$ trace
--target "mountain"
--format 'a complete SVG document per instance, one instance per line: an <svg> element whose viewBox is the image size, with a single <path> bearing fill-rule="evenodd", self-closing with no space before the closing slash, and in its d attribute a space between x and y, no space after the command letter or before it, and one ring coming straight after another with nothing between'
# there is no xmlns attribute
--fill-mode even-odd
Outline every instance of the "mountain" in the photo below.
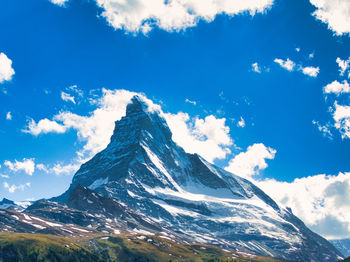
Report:
<svg viewBox="0 0 350 262"><path fill-rule="evenodd" d="M194 242L208 243L238 250L244 250L258 254L300 261L336 261L342 258L342 254L325 239L309 230L301 221L288 210L281 207L260 189L250 182L213 165L196 154L188 154L172 140L172 134L164 118L141 98L136 95L127 107L125 116L115 123L115 129L108 146L81 167L74 176L69 189L62 195L52 200L65 204L74 202L79 205L80 197L72 200L72 192L80 185L117 200L147 217L162 227Z"/></svg>
<svg viewBox="0 0 350 262"><path fill-rule="evenodd" d="M0 209L4 209L15 210L19 211L23 210L27 207L32 204L30 201L24 202L15 202L11 200L5 198L4 197L2 201L0 201Z"/></svg>
<svg viewBox="0 0 350 262"><path fill-rule="evenodd" d="M350 240L348 237L348 239L330 240L330 241L343 255L347 257L350 256Z"/></svg>

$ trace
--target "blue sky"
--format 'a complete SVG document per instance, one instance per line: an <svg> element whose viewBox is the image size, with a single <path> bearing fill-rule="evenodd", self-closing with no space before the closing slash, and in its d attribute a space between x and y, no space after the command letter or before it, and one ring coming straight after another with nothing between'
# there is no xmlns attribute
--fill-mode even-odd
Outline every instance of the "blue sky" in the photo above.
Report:
<svg viewBox="0 0 350 262"><path fill-rule="evenodd" d="M343 213L350 210L350 197L342 188L350 188L350 136L350 118L347 62L350 56L349 2L341 0L336 5L329 0L322 4L319 0L250 1L251 6L237 11L208 6L211 15L203 16L205 12L194 7L190 14L195 16L194 21L186 22L181 16L169 21L161 14L139 24L133 11L140 7L130 5L125 13L109 4L119 0L92 1L80 0L58 1L40 0L36 1L2 1L0 9L0 53L7 58L0 61L0 98L0 183L0 196L16 200L36 199L58 195L68 187L78 163L77 153L96 137L81 135L84 130L68 125L54 117L61 112L90 117L95 110L104 106L109 97L117 97L119 93L104 93L122 89L144 94L155 103L174 121L180 111L188 114L188 121L183 121L193 133L208 139L207 145L215 148L211 161L224 168L253 180L282 204L288 205L316 231L330 238L350 237L350 220ZM307 214L307 206L298 209L301 200L293 197L303 191L310 200L308 204L316 207ZM42 118L58 125L46 132L37 125ZM271 189L275 184L294 189L277 194ZM334 216L330 215L339 204L343 208ZM205 147L198 147L198 153L206 156ZM121 20L112 20L117 12ZM344 69L342 75L339 66L342 62ZM323 211L317 211L317 201ZM338 7L343 11L335 16ZM216 127L217 133L209 138ZM345 203L337 202L341 197ZM227 150L222 158L222 150Z"/></svg>

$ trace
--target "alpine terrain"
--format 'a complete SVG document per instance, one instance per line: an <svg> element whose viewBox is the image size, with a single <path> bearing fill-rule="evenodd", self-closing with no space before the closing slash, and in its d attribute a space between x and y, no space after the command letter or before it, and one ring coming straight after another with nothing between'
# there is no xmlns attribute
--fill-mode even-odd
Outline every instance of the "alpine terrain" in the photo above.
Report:
<svg viewBox="0 0 350 262"><path fill-rule="evenodd" d="M127 107L125 116L115 124L115 129L109 144L106 148L80 167L73 179L69 189L62 195L47 201L36 202L24 212L66 223L72 223L86 227L96 223L105 231L120 227L131 228L140 232L160 232L169 239L182 240L189 243L204 243L216 245L228 249L239 250L261 255L296 261L338 261L343 255L325 239L309 230L291 211L280 206L261 190L249 181L228 172L209 163L197 154L188 154L172 140L172 134L165 120L159 112L152 107L141 97L135 96ZM108 219L107 225L101 222L101 218Z"/></svg>

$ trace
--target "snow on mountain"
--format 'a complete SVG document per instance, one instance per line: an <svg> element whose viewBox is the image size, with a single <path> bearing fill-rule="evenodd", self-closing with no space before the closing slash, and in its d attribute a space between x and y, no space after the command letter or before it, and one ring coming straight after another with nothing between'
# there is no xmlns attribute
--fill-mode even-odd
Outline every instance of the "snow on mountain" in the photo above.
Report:
<svg viewBox="0 0 350 262"><path fill-rule="evenodd" d="M65 193L54 200L61 202L67 202L71 191L79 185L92 189L104 195L115 198L160 224L164 227L196 242L209 243L239 250L246 250L259 254L293 260L310 261L337 261L343 256L327 241L307 228L304 223L287 210L280 207L260 189L247 180L232 174L207 162L197 154L188 154L172 140L172 135L165 120L156 109L149 108L142 98L135 96L127 107L126 114L121 120L116 122L114 132L109 145L80 168L74 176L71 186Z"/></svg>
<svg viewBox="0 0 350 262"><path fill-rule="evenodd" d="M17 201L15 202L11 200L5 198L4 197L2 201L0 201L0 209L7 209L12 210L21 211L28 207L28 206L32 204L30 201Z"/></svg>

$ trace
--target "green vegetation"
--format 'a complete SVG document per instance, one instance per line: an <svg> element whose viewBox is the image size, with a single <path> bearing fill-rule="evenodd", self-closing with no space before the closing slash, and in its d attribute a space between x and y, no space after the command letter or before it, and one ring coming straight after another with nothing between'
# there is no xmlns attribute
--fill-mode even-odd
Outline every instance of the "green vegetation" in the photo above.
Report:
<svg viewBox="0 0 350 262"><path fill-rule="evenodd" d="M233 261L239 262L250 261L272 262L279 260L263 257L245 257L240 254L213 246L200 244L181 244L164 238L153 236L129 235L96 235L88 237L62 237L50 235L12 233L0 233L0 261L12 262L13 261L81 261L92 261L96 262L103 261L138 261L142 262L155 261L220 261L224 262Z"/></svg>
<svg viewBox="0 0 350 262"><path fill-rule="evenodd" d="M49 262L60 261L97 261L97 256L84 247L77 244L69 239L52 235L29 234L15 233L0 233L0 261L8 262L17 261L51 261Z"/></svg>

